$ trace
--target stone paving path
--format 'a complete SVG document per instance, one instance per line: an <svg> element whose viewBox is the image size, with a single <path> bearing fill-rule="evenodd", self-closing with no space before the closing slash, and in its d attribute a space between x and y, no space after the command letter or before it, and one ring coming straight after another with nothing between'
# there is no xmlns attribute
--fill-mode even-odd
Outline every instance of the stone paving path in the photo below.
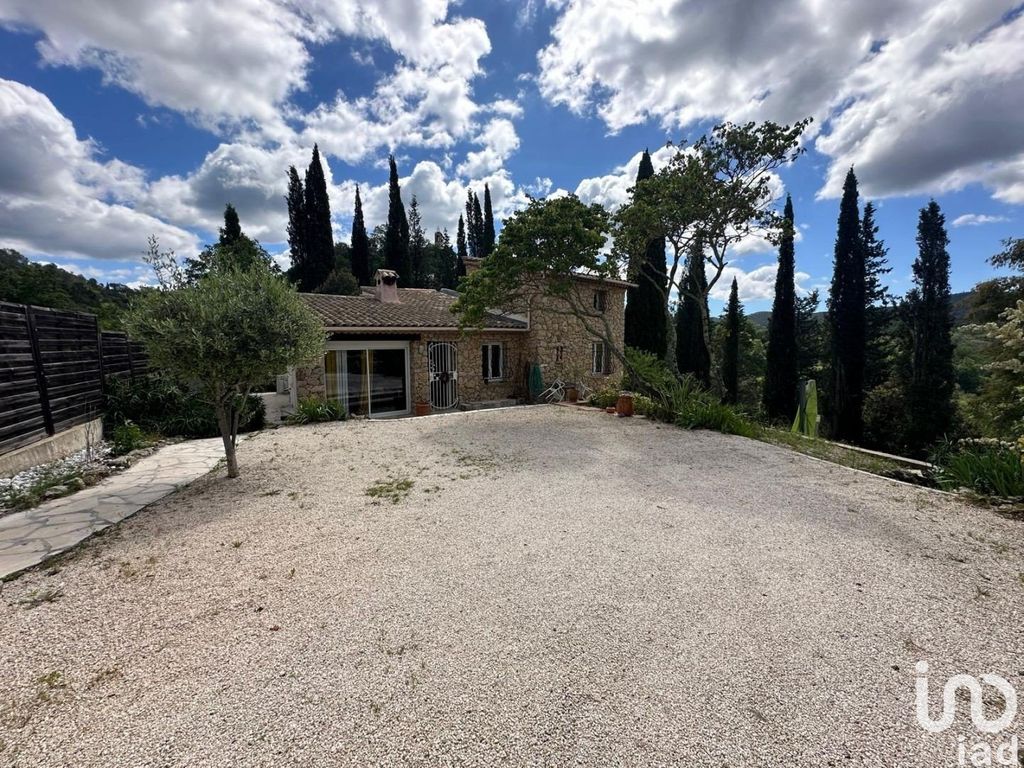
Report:
<svg viewBox="0 0 1024 768"><path fill-rule="evenodd" d="M47 502L35 508L0 518L0 579L35 565L73 546L97 532L117 523L210 471L223 456L223 444L220 437L189 441L166 446L127 469L73 495Z"/></svg>

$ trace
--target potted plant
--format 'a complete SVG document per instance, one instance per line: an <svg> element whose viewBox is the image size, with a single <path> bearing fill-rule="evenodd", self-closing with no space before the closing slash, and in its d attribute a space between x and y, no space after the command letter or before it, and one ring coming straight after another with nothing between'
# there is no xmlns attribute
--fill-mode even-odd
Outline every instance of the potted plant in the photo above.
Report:
<svg viewBox="0 0 1024 768"><path fill-rule="evenodd" d="M626 391L620 391L616 405L616 411L619 416L624 417L630 417L634 415L634 410L633 393Z"/></svg>
<svg viewBox="0 0 1024 768"><path fill-rule="evenodd" d="M569 380L566 385L565 390L565 398L567 402L574 403L578 402L578 383L581 378L579 368L574 368L569 371Z"/></svg>

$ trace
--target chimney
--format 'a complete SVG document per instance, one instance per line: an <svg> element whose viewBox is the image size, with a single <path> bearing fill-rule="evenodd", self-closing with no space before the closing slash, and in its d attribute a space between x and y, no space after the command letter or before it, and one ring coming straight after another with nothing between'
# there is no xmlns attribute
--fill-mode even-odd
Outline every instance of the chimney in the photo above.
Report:
<svg viewBox="0 0 1024 768"><path fill-rule="evenodd" d="M398 275L396 271L385 269L378 269L374 276L376 298L382 303L399 303L398 290Z"/></svg>

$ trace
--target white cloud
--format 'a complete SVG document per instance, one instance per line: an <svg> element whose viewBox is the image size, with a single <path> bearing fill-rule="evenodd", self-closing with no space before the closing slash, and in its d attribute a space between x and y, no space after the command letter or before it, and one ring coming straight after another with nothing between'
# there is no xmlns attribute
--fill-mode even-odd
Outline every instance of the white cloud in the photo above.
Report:
<svg viewBox="0 0 1024 768"><path fill-rule="evenodd" d="M1007 0L867 0L857 3L824 3L817 0L782 0L772 3L704 3L694 0L659 3L608 3L597 0L562 0L553 4L561 13L552 31L553 42L539 53L539 88L546 99L582 114L594 109L613 132L652 118L671 130L708 120L772 119L783 123L814 115L818 149L832 159L822 196L836 196L847 168L856 165L863 193L873 196L956 189L977 181L990 187L997 199L1024 203L1024 133L1016 129L1024 83L1024 19Z"/></svg>
<svg viewBox="0 0 1024 768"><path fill-rule="evenodd" d="M472 141L483 146L482 150L469 152L464 163L460 164L457 170L459 174L472 178L477 178L500 169L511 153L518 149L520 142L514 126L510 120L502 118L496 118L489 121Z"/></svg>
<svg viewBox="0 0 1024 768"><path fill-rule="evenodd" d="M719 280L709 294L712 298L727 302L733 279L737 280L739 299L744 302L752 302L771 301L774 297L777 263L760 266L749 271L745 271L733 263L726 266ZM811 278L809 274L797 271L794 278L798 293L804 294L808 290L803 284Z"/></svg>
<svg viewBox="0 0 1024 768"><path fill-rule="evenodd" d="M977 226L1008 221L1007 217L995 215L977 214L970 213L958 216L952 223L952 227Z"/></svg>
<svg viewBox="0 0 1024 768"><path fill-rule="evenodd" d="M585 203L599 203L610 211L614 211L629 200L628 190L635 185L640 162L643 152L636 153L624 164L617 167L607 174L581 180L575 190L576 195ZM674 147L662 146L650 154L655 171L660 170L677 151Z"/></svg>
<svg viewBox="0 0 1024 768"><path fill-rule="evenodd" d="M96 158L96 146L78 138L71 122L59 112L46 96L20 83L0 79L0 143L5 149L0 155L0 229L5 245L32 254L44 253L57 256L83 256L105 259L138 257L145 248L147 235L157 234L164 246L189 254L198 244L194 235L131 205L145 185L143 171L115 160L104 163Z"/></svg>

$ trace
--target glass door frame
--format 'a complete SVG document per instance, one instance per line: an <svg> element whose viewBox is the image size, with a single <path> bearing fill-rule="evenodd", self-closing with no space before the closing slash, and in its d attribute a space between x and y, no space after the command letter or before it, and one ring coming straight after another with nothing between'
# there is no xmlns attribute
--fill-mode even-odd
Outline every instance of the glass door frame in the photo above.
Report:
<svg viewBox="0 0 1024 768"><path fill-rule="evenodd" d="M368 359L372 350L404 350L405 409L375 413L372 409L372 391L368 400L369 418L383 418L409 415L412 411L412 389L410 351L410 343L406 341L382 340L360 340L356 341L328 341L325 346L325 354L350 351L366 351ZM339 398L348 412L348 381L346 355L341 355L338 360L335 387ZM328 374L325 360L324 374L326 387Z"/></svg>

